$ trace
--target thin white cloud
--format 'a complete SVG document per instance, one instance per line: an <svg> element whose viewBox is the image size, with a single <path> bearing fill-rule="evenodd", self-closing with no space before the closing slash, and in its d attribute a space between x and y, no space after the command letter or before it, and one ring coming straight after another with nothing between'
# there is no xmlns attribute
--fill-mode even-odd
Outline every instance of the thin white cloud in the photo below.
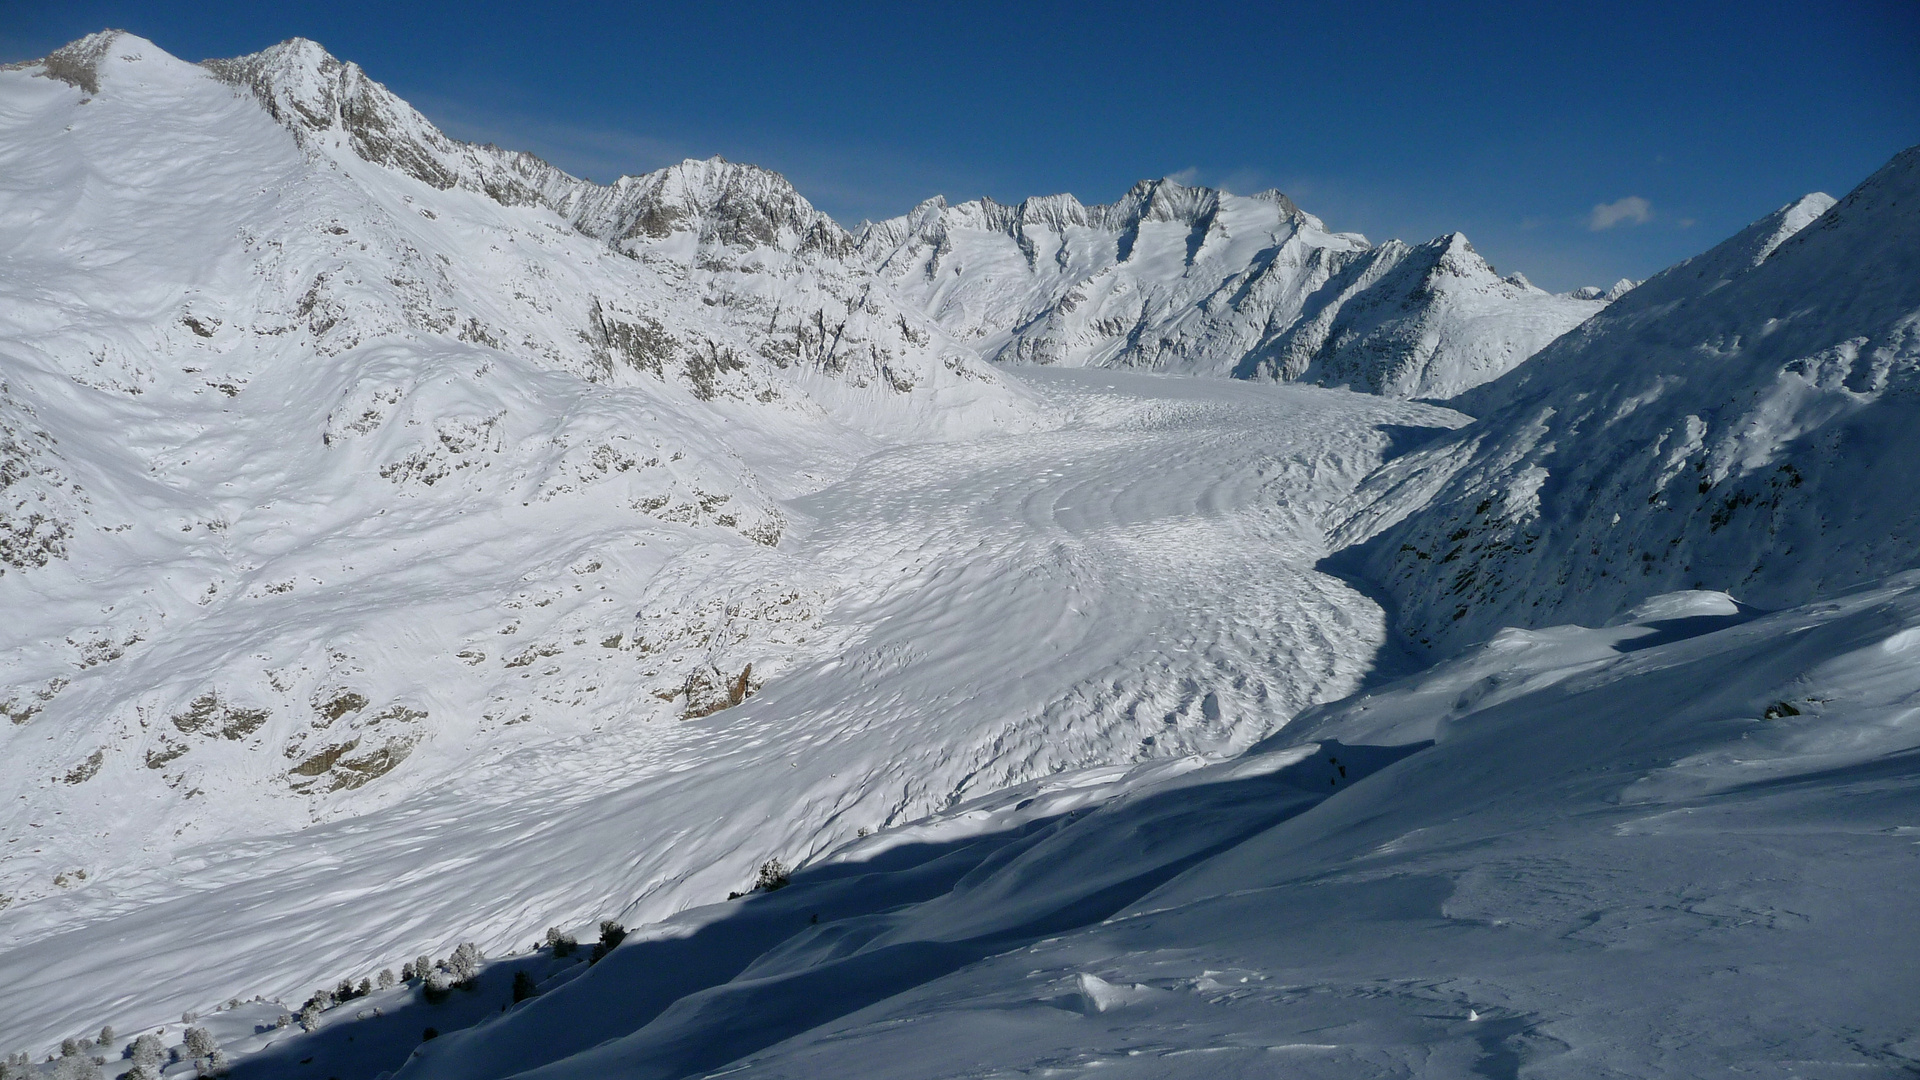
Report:
<svg viewBox="0 0 1920 1080"><path fill-rule="evenodd" d="M1638 225L1647 223L1652 217L1651 203L1641 196L1628 196L1611 203L1595 204L1588 220L1588 228L1593 231L1603 231L1622 224Z"/></svg>

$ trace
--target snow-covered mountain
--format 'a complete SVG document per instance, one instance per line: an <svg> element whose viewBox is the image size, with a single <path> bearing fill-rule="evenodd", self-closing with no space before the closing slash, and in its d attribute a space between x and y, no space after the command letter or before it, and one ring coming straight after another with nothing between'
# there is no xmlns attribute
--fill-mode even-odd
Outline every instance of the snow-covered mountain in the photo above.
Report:
<svg viewBox="0 0 1920 1080"><path fill-rule="evenodd" d="M1356 233L1335 233L1276 190L1247 197L1161 180L1138 183L1119 203L1086 207L1068 194L1027 200L1012 208L985 199L952 206L933 198L903 217L866 225L859 232L860 249L899 296L990 357L1030 363L1107 367L1308 382L1400 397L1446 398L1505 373L1619 295L1555 296L1533 287L1519 275L1501 278L1458 232L1415 247L1394 241L1375 247Z"/></svg>
<svg viewBox="0 0 1920 1080"><path fill-rule="evenodd" d="M1362 572L1385 584L1407 635L1445 652L1510 625L1605 621L1652 592L1701 587L1726 590L1764 608L1797 604L1920 561L1920 500L1914 499L1913 465L1920 460L1920 148L1902 153L1839 202L1815 193L1784 207L1715 248L1653 277L1513 373L1459 400L1479 421L1392 464L1356 495L1356 514L1339 544L1371 535Z"/></svg>
<svg viewBox="0 0 1920 1080"><path fill-rule="evenodd" d="M1410 428L1463 423L1458 413L1374 397L1204 382L1182 389L1115 377L1015 380L881 286L847 237L773 173L700 161L600 188L516 155L451 141L355 68L298 41L243 59L193 66L132 35L106 33L0 74L0 422L4 427L0 768L0 957L10 1038L49 1039L105 1009L127 1028L238 992L284 994L362 957L437 949L450 932L498 949L554 921L600 914L652 919L735 888L771 854L795 861L867 829L928 814L964 795L1063 769L1247 746L1304 707L1357 686L1385 636L1378 608L1312 564L1327 555L1323 518Z"/></svg>
<svg viewBox="0 0 1920 1080"><path fill-rule="evenodd" d="M360 70L305 40L198 66L112 31L0 73L0 852L0 1049L48 1050L85 1027L132 1033L229 1002L206 1021L247 1075L373 1077L407 1062L424 1027L475 1029L414 1055L403 1076L687 1075L739 1060L771 1076L1062 1070L1263 1074L1280 1053L1306 1071L1651 1070L1659 1025L1743 956L1774 966L1758 1011L1671 1072L1756 1063L1764 1047L1892 1069L1920 1055L1876 1003L1912 996L1873 956L1901 955L1911 935L1884 915L1907 809L1914 582L1913 423L1916 151L1838 203L1813 195L1647 283L1556 298L1492 270L1457 233L1417 247L1334 232L1287 200L1148 181L1111 206L927 202L905 217L845 231L774 173L713 158L599 186L523 154L454 141ZM326 1013L307 1036L276 1022L312 990L471 941L496 958L471 989L429 999L418 979ZM526 943L604 917L646 927L596 967ZM1798 875L1834 879L1839 900L1783 893L1765 851L1813 828ZM1490 642L1405 682L1390 618L1432 650ZM1781 987L1817 981L1836 955L1856 982L1786 1018ZM723 905L770 858L801 867L790 889ZM501 1015L520 970L541 994Z"/></svg>

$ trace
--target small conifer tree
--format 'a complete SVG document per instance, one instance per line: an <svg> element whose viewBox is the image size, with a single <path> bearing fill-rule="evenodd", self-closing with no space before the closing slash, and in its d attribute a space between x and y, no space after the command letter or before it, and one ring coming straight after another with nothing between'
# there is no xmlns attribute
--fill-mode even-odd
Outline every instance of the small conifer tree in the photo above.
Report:
<svg viewBox="0 0 1920 1080"><path fill-rule="evenodd" d="M143 1033L135 1039L129 1048L127 1054L137 1068L143 1068L156 1077L166 1056L166 1049L160 1037L153 1033Z"/></svg>
<svg viewBox="0 0 1920 1080"><path fill-rule="evenodd" d="M600 925L601 935L592 952L589 963L597 963L609 953L623 940L627 932L623 925L614 920L604 920Z"/></svg>
<svg viewBox="0 0 1920 1080"><path fill-rule="evenodd" d="M218 1045L210 1031L203 1027L190 1027L185 1031L183 1045L189 1056L196 1059L210 1057Z"/></svg>
<svg viewBox="0 0 1920 1080"><path fill-rule="evenodd" d="M778 858L768 860L760 866L756 882L756 888L769 892L785 887L791 880L791 869Z"/></svg>
<svg viewBox="0 0 1920 1080"><path fill-rule="evenodd" d="M396 983L396 979L394 973L391 968L383 968L379 973L377 979L377 984L380 989L387 989L393 987Z"/></svg>
<svg viewBox="0 0 1920 1080"><path fill-rule="evenodd" d="M465 989L471 989L478 977L483 956L477 945L469 942L459 944L446 963L446 968L452 979L453 984Z"/></svg>
<svg viewBox="0 0 1920 1080"><path fill-rule="evenodd" d="M526 970L520 970L515 972L512 988L512 1000L517 1003L536 995L537 989L534 980Z"/></svg>

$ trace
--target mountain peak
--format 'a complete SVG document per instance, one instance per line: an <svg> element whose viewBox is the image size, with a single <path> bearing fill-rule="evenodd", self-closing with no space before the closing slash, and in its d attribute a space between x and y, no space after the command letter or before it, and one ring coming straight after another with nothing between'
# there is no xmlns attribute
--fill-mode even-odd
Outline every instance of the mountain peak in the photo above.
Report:
<svg viewBox="0 0 1920 1080"><path fill-rule="evenodd" d="M109 28L79 38L39 59L0 66L4 70L38 70L35 74L69 84L90 95L100 93L101 65L111 51L129 61L147 58L154 54L166 55L151 42L126 31Z"/></svg>

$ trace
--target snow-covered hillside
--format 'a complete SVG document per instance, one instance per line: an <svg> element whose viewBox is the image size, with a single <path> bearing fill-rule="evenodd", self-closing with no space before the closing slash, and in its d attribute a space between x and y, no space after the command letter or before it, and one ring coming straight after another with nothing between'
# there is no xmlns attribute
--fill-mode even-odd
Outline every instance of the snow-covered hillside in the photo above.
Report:
<svg viewBox="0 0 1920 1080"><path fill-rule="evenodd" d="M1622 290L1580 297L1548 295L1516 275L1501 279L1458 232L1415 247L1394 240L1374 248L1359 234L1335 233L1276 190L1244 197L1161 179L1140 183L1116 204L1085 207L1069 194L1030 199L1012 208L985 199L951 206L936 197L901 218L866 225L859 234L861 250L902 300L926 312L958 339L976 342L989 357L1032 363L1131 368L1261 379L1300 380L1399 397L1447 398L1503 374L1602 308Z"/></svg>
<svg viewBox="0 0 1920 1080"><path fill-rule="evenodd" d="M335 1012L315 1033L244 1037L237 1045L265 1046L235 1077L289 1075L302 1058L321 1071L400 1067L395 1080L606 1077L1349 1076L1909 1076L1920 1063L1912 1003L1920 993L1919 933L1909 915L1920 807L1912 702L1920 692L1920 577L1908 573L1806 607L1760 616L1721 593L1687 592L1652 599L1615 627L1514 631L1433 670L1308 714L1274 739L1227 763L1188 759L1052 776L846 846L812 863L784 890L696 909L633 935L594 967L536 954L502 960L546 979L539 995L460 1033L416 1045L418 1028L467 1005L431 1006L405 988ZM479 1007L508 1000L499 980L470 994Z"/></svg>
<svg viewBox="0 0 1920 1080"><path fill-rule="evenodd" d="M1362 571L1385 584L1409 636L1444 652L1510 625L1604 621L1649 594L1679 588L1721 588L1763 608L1791 605L1920 561L1920 501L1915 498L1914 464L1920 461L1920 148L1904 152L1837 203L1816 193L1780 209L1726 242L1647 281L1518 370L1460 400L1480 421L1395 463L1363 488L1341 543L1365 537L1411 513L1369 542Z"/></svg>

